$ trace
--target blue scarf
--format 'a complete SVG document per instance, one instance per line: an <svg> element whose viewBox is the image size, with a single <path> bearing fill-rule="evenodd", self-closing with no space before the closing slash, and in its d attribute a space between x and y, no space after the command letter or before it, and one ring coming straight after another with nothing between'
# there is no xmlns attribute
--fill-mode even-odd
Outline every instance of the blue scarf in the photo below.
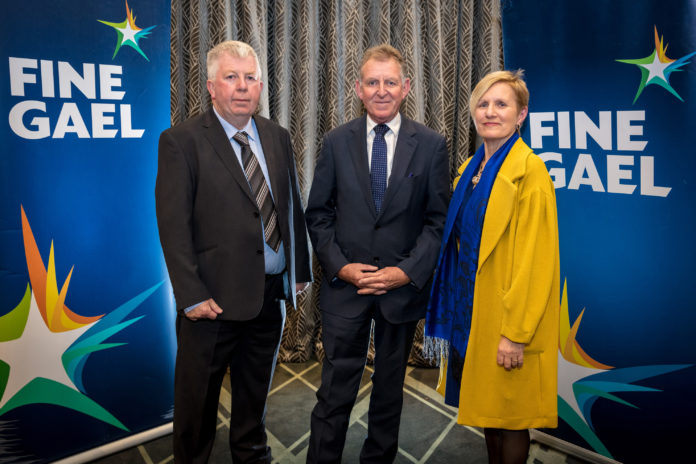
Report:
<svg viewBox="0 0 696 464"><path fill-rule="evenodd" d="M445 403L454 406L458 406L461 378L471 325L475 281L476 277L483 224L492 187L502 164L519 135L514 133L489 159L477 185L473 189L471 180L484 158L485 150L483 144L477 151L461 176L450 203L425 321L426 354L435 355L441 350L447 353L447 374L445 390Z"/></svg>

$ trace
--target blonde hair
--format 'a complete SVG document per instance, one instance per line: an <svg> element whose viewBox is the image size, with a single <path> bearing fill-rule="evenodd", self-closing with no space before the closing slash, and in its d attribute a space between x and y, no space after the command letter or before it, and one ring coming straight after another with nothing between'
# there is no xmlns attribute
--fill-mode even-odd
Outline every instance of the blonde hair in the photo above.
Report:
<svg viewBox="0 0 696 464"><path fill-rule="evenodd" d="M210 81L215 79L218 67L218 62L222 55L227 54L233 57L240 58L244 58L248 56L252 56L256 63L256 78L261 81L261 69L259 60L257 55L253 48L245 42L229 40L218 44L210 50L208 51L206 60L207 68L207 77Z"/></svg>
<svg viewBox="0 0 696 464"><path fill-rule="evenodd" d="M492 72L483 77L476 85L470 97L469 107L472 118L474 117L475 110L482 96L494 85L501 82L509 85L514 92L519 111L528 106L529 98L529 93L525 81L523 80L524 72L521 68L514 72L505 70Z"/></svg>
<svg viewBox="0 0 696 464"><path fill-rule="evenodd" d="M402 54L394 47L385 43L367 49L364 53L361 62L360 67L361 79L362 77L362 69L367 62L372 59L379 61L386 61L393 59L399 64L400 70L400 76L403 84L405 77L403 70L404 60Z"/></svg>

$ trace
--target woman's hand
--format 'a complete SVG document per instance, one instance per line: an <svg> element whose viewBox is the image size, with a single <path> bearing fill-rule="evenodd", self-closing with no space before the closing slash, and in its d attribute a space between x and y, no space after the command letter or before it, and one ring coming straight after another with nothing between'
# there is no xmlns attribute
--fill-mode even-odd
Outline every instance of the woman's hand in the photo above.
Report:
<svg viewBox="0 0 696 464"><path fill-rule="evenodd" d="M523 364L523 350L525 345L522 343L516 343L501 335L501 339L499 343L497 355L497 364L508 370L515 368L521 368Z"/></svg>

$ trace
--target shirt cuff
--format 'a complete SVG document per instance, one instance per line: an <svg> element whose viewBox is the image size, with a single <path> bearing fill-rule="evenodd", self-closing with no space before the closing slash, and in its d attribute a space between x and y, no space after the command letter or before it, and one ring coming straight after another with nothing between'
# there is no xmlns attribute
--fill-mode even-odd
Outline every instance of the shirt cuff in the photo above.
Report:
<svg viewBox="0 0 696 464"><path fill-rule="evenodd" d="M188 313L192 310L196 308L198 306L204 302L202 301L200 302L195 304L188 307L184 309L184 313Z"/></svg>

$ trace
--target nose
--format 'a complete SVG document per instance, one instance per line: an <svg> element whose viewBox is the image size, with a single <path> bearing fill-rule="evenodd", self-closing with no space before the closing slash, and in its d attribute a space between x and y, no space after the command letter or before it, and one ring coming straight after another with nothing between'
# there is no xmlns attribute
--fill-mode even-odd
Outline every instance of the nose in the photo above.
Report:
<svg viewBox="0 0 696 464"><path fill-rule="evenodd" d="M486 109L485 113L487 117L491 117L493 116L495 112L494 109L494 105L490 104L486 107Z"/></svg>
<svg viewBox="0 0 696 464"><path fill-rule="evenodd" d="M386 88L385 83L384 81L380 81L379 84L378 93L379 95L383 95L386 94Z"/></svg>
<svg viewBox="0 0 696 464"><path fill-rule="evenodd" d="M245 78L244 77L240 77L242 78L237 79L237 89L240 90L247 90L248 86Z"/></svg>

